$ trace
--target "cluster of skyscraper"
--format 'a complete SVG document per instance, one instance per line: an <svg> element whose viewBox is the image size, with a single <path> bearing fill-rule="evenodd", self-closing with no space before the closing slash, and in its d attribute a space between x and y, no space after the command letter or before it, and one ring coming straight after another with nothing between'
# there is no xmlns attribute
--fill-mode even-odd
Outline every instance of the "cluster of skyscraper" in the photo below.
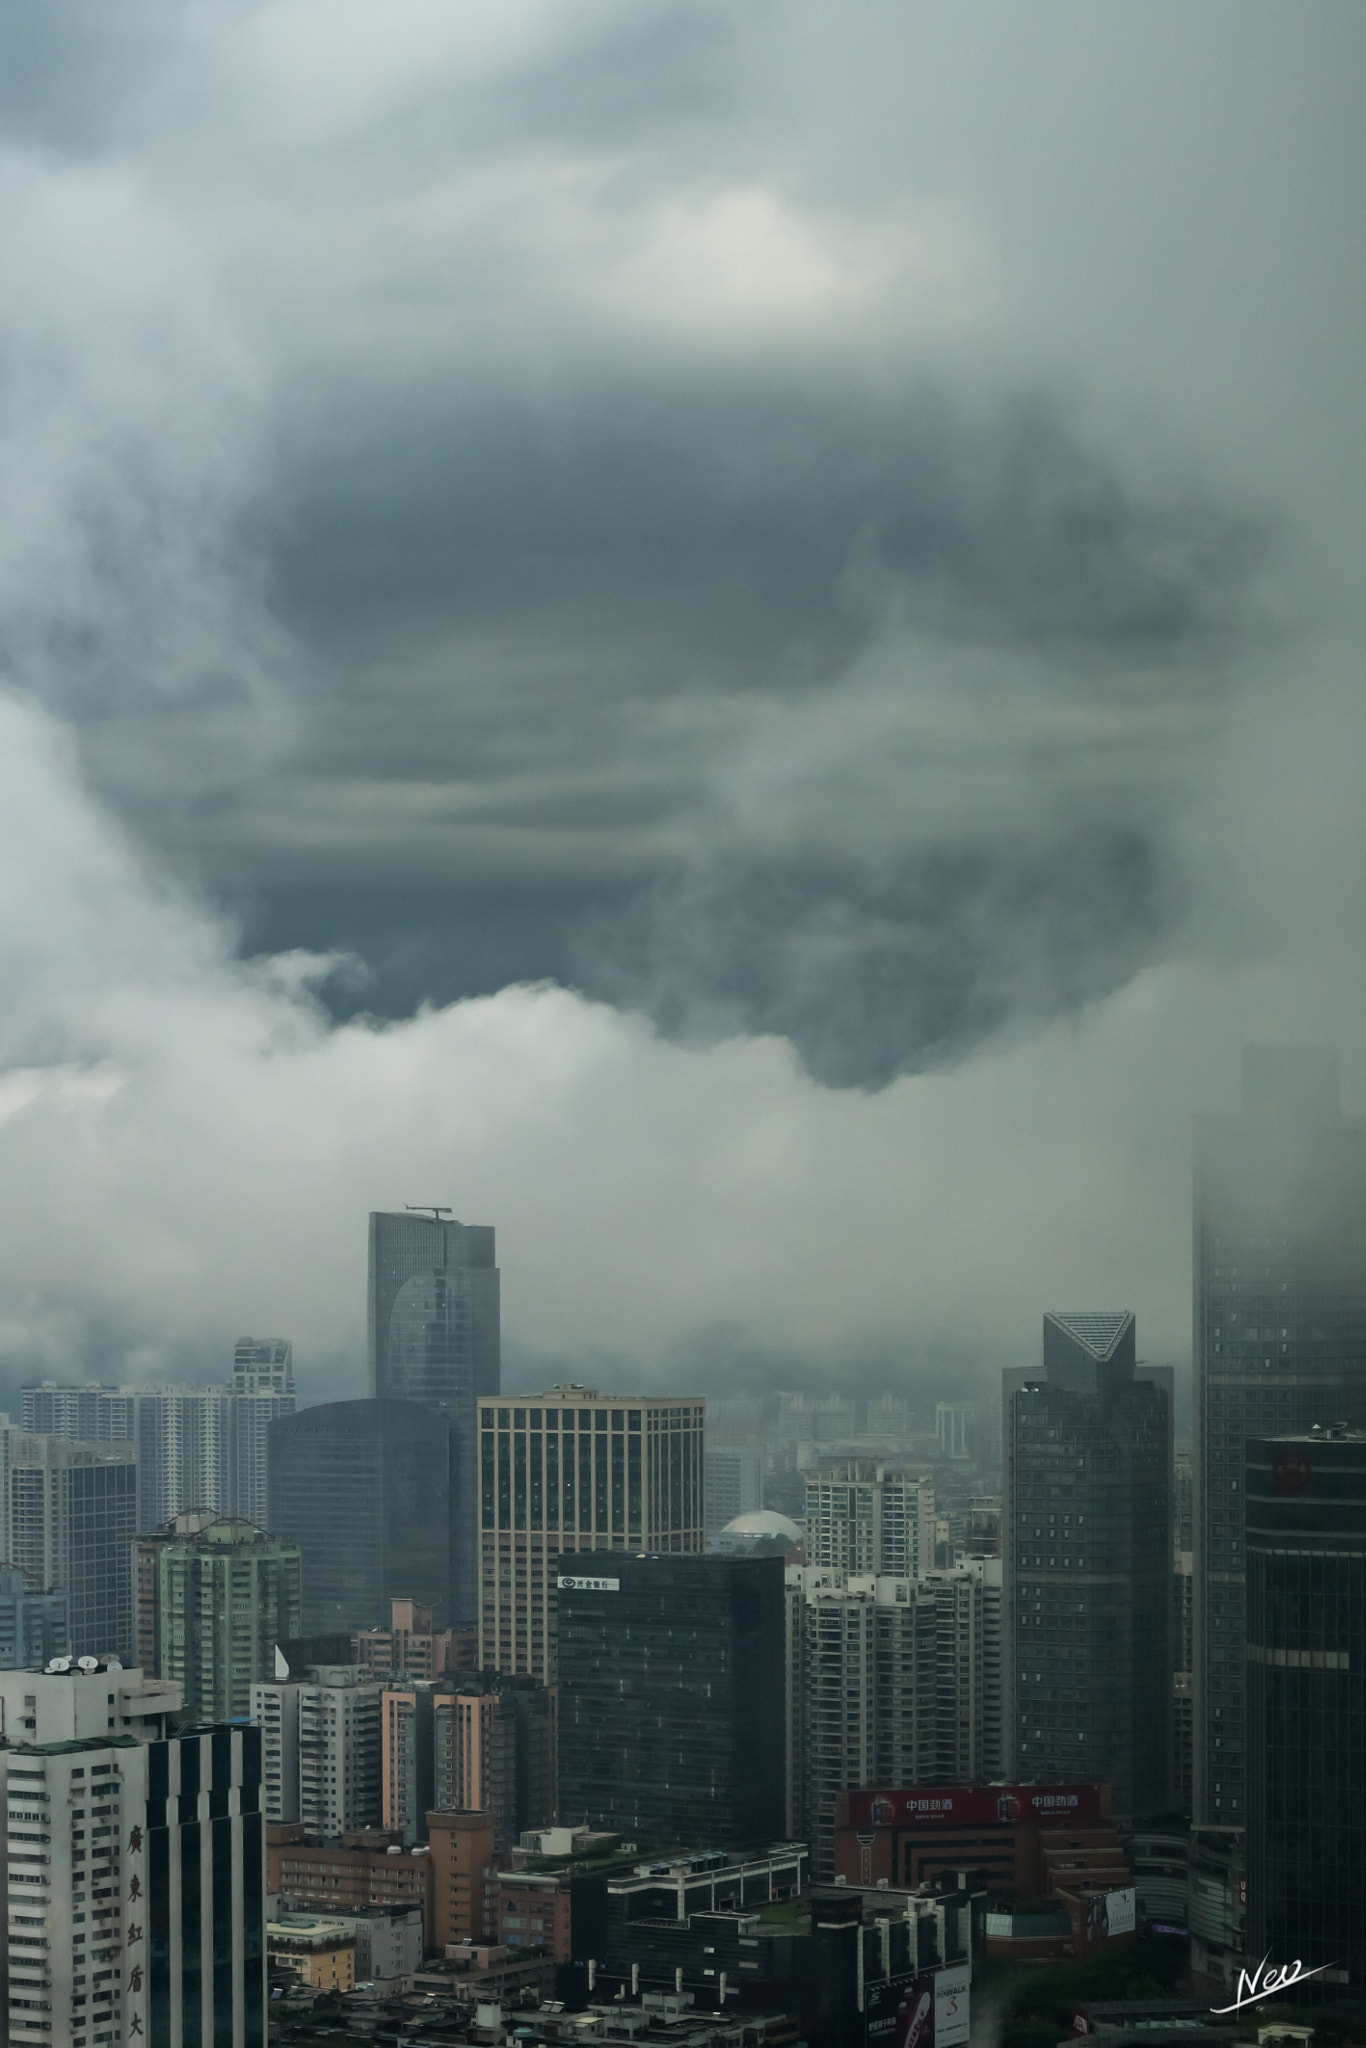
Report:
<svg viewBox="0 0 1366 2048"><path fill-rule="evenodd" d="M1325 1981L1359 1984L1366 1969L1366 1840L1359 1820L1364 1744L1360 1678L1366 1659L1366 1126L1341 1114L1336 1057L1316 1048L1247 1048L1242 1113L1197 1120L1194 1217L1194 1450L1172 1500L1171 1373L1137 1364L1132 1315L1046 1316L1042 1372L1007 1374L1005 1409L1005 1594L1008 1616L1009 1768L1018 1778L1081 1777L1110 1783L1118 1812L1137 1818L1190 1799L1194 1890L1219 1891L1221 1912L1191 1915L1197 1966L1230 1983L1246 1955L1298 1956L1324 1966Z"/></svg>
<svg viewBox="0 0 1366 2048"><path fill-rule="evenodd" d="M833 1878L851 1793L866 1792L875 1829L884 1787L1106 1786L1105 1807L1132 1829L1189 1808L1193 1859L1222 1883L1223 1921L1193 1925L1199 1967L1227 1980L1249 1950L1325 1962L1325 1982L1361 1983L1366 1906L1360 1797L1366 1718L1366 1127L1341 1115L1331 1055L1273 1048L1246 1053L1243 1112L1198 1123L1195 1196L1195 1445L1175 1452L1173 1371L1140 1361L1132 1312L1047 1313L1039 1368L1005 1374L1000 1494L983 1462L984 1420L963 1403L942 1403L923 1433L902 1402L784 1396L767 1439L740 1397L709 1447L701 1398L603 1393L577 1383L509 1397L501 1391L495 1233L434 1211L370 1217L367 1397L296 1410L289 1344L244 1338L221 1389L32 1386L0 1436L0 1670L67 1663L36 1691L0 1682L11 1801L91 1798L74 1780L119 1745L137 1744L140 1761L116 1760L126 1869L160 1914L184 1914L184 1870L209 1856L237 1947L177 1950L175 1993L160 1963L72 2021L80 2048L97 2018L140 2031L142 1986L191 2008L216 1970L231 2010L253 1997L260 1956L238 1938L266 1825L304 1901L321 1843L367 1857L380 1829L401 1859L384 1882L421 1892L428 1936L438 1917L424 1853L447 1873L445 1931L488 1935L497 1915L480 1873L551 1825L715 1851L798 1843L816 1878ZM55 1953L80 1948L85 1871L76 1851L42 1915L50 2011L56 2009ZM39 1980L11 1958L11 2022L21 2030ZM191 1839L224 1792L237 1831ZM70 1717L81 1766L52 1762Z"/></svg>

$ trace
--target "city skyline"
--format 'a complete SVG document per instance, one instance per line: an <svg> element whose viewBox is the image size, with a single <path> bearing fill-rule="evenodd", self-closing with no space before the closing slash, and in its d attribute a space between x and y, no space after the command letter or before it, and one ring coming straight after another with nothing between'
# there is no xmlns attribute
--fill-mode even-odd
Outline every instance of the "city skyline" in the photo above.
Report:
<svg viewBox="0 0 1366 2048"><path fill-rule="evenodd" d="M1319 2048L1366 2045L1366 363L1366 8L1275 0L845 0L462 0L34 0L0 11L0 1760L9 1923L0 2037L67 2048L426 2035L489 2047L1038 2048L1065 2032L1268 2033L1322 1998Z"/></svg>

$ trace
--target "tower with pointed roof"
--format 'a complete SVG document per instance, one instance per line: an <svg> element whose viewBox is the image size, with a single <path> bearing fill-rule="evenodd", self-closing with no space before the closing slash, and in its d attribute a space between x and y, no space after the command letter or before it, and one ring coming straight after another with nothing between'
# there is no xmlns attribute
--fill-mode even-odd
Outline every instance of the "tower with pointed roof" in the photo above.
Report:
<svg viewBox="0 0 1366 2048"><path fill-rule="evenodd" d="M1138 1365L1133 1312L1049 1312L1043 1319L1042 1371L1005 1374L1005 1589L1007 1618L1010 1775L1024 1783L1102 1781L1111 1785L1116 1814L1132 1818L1161 1811L1168 1801L1172 1659L1170 1578L1172 1435L1172 1369Z"/></svg>

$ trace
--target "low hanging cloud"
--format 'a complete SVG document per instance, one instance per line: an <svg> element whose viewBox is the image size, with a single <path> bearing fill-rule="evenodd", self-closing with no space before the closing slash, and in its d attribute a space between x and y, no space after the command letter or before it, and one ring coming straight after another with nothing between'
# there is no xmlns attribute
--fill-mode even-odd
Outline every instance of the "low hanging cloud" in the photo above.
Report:
<svg viewBox="0 0 1366 2048"><path fill-rule="evenodd" d="M956 1072L900 1081L879 1096L822 1088L801 1073L782 1039L742 1036L701 1049L668 1044L640 1020L554 987L512 989L388 1024L330 1022L310 992L326 962L305 958L252 966L233 959L229 934L149 875L134 849L79 788L69 749L42 714L0 703L0 865L35 877L33 899L0 903L0 1199L8 1220L0 1251L0 1365L11 1375L220 1371L241 1328L292 1335L310 1395L357 1393L363 1386L365 1211L430 1198L498 1227L512 1374L606 1371L617 1383L723 1385L747 1357L769 1378L838 1374L894 1383L950 1370L987 1390L991 1363L1027 1352L1042 1301L1141 1296L1151 1345L1180 1343L1183 1134L1190 1101L1219 1098L1226 1033L1259 980L1221 984L1177 968L1141 975L1111 1004Z"/></svg>
<svg viewBox="0 0 1366 2048"><path fill-rule="evenodd" d="M974 405L920 382L871 399L836 394L808 377L771 385L737 371L556 390L553 416L488 386L466 405L388 417L302 474L295 543L280 557L282 602L333 678L324 769L297 758L277 794L293 837L257 904L261 942L320 932L372 964L357 1000L393 1014L420 992L454 996L543 973L643 1008L668 1031L753 1029L787 1034L815 1075L838 1084L873 1085L1102 996L1174 938L1187 891L1173 834L1265 625L1258 581L1270 541L1263 516L1100 444L1056 403L1024 398ZM476 890L499 905L496 945L470 904ZM382 846L383 886L348 852Z"/></svg>

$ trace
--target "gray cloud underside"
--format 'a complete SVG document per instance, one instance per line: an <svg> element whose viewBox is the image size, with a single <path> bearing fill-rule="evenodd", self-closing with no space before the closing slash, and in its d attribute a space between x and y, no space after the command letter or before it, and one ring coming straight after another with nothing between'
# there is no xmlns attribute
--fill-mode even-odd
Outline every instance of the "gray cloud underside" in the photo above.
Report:
<svg viewBox="0 0 1366 2048"><path fill-rule="evenodd" d="M370 981L337 997L386 1011L544 974L646 1009L669 1031L760 1030L787 1034L814 1075L837 1084L873 1084L1107 993L1163 942L1183 899L1167 832L1181 766L1172 728L1217 717L1265 540L1259 522L1189 484L1138 482L1044 397L970 406L924 386L877 398L733 379L618 384L535 407L491 391L463 407L371 415L371 434L299 454L286 538L275 549L276 600L319 676L305 747L272 799L291 831L275 837L267 813L214 819L205 834L225 870L240 862L249 943L345 946L370 963ZM773 731L804 758L785 788L735 789ZM854 700L871 725L866 752L832 765L818 726ZM888 772L887 729L906 773Z"/></svg>

